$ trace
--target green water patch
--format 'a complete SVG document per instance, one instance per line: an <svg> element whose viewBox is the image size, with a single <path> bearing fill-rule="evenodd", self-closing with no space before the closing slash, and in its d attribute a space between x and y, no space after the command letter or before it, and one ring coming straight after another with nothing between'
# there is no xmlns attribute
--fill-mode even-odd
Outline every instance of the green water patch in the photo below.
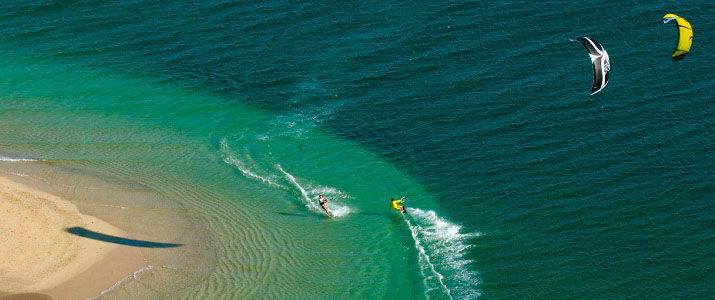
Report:
<svg viewBox="0 0 715 300"><path fill-rule="evenodd" d="M407 204L434 213L436 206L428 194L407 175L356 144L326 133L309 113L296 112L272 115L214 96L146 78L124 76L35 58L26 58L0 53L1 97L0 163L13 175L38 179L59 188L57 193L81 204L82 210L110 219L115 215L124 228L139 238L167 237L166 242L184 243L191 252L161 259L172 262L145 269L105 293L102 297L171 296L208 297L222 295L244 298L452 298L452 290L465 290L464 295L476 296L476 273L464 268L466 262L458 255L444 256L441 235L436 223L445 221L436 216L421 227L408 227L400 215L388 210L388 198L407 196ZM319 193L331 198L327 206L337 217L329 219L315 201ZM424 255L433 257L427 266ZM461 229L453 223L449 230Z"/></svg>

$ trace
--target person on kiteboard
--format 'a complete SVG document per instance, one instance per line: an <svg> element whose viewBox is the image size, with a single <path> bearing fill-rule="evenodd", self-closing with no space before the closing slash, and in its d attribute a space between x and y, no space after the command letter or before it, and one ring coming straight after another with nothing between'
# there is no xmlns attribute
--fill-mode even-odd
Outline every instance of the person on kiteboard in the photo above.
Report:
<svg viewBox="0 0 715 300"><path fill-rule="evenodd" d="M331 217L333 216L330 212L326 206L326 203L330 201L329 200L327 197L323 197L323 195L321 194L318 199L319 204L325 211L328 216Z"/></svg>
<svg viewBox="0 0 715 300"><path fill-rule="evenodd" d="M396 200L393 198L391 198L390 201L390 208L393 209L401 211L403 213L405 213L405 208L403 205L399 205L405 200L402 199Z"/></svg>

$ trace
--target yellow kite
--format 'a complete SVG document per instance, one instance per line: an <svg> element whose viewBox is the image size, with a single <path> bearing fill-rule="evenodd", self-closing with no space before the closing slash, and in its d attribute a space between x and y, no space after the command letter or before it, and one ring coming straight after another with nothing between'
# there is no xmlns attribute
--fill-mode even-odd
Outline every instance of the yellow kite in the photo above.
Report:
<svg viewBox="0 0 715 300"><path fill-rule="evenodd" d="M662 17L663 22L667 23L672 20L675 20L676 22L679 34L678 42L674 51L672 55L672 61L676 61L681 60L688 54L691 48L693 36L693 32L691 24L685 19L674 14L667 14Z"/></svg>

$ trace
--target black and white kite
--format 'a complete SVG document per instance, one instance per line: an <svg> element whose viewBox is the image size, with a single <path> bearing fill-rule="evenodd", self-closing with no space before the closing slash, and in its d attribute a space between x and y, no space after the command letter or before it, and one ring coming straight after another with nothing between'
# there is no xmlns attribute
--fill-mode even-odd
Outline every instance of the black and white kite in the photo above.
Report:
<svg viewBox="0 0 715 300"><path fill-rule="evenodd" d="M589 54L593 67L594 76L593 83L591 90L591 95L592 95L600 91L607 85L609 80L610 66L609 55L602 45L589 37L576 37L571 39L571 41L577 41L581 43L581 45L585 47Z"/></svg>

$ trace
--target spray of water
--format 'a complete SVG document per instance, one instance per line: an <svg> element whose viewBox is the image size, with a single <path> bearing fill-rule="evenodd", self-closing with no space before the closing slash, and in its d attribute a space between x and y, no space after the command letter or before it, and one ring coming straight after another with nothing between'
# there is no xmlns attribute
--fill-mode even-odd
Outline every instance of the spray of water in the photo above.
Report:
<svg viewBox="0 0 715 300"><path fill-rule="evenodd" d="M475 299L481 294L477 287L479 283L478 273L469 269L468 265L473 262L465 258L465 250L469 248L466 240L481 235L477 233L461 233L462 228L440 217L433 211L426 211L416 208L407 208L408 215L405 220L411 232L418 254L418 260L423 277L426 290L425 296L430 299L430 293L436 290L441 290L443 295L450 299Z"/></svg>
<svg viewBox="0 0 715 300"><path fill-rule="evenodd" d="M276 168L285 175L286 179L301 193L301 200L309 210L319 213L324 213L322 208L319 205L317 201L317 195L323 194L329 198L333 195L338 195L343 194L335 189L326 187L318 187L307 190L299 183L293 175L285 171L280 165L276 165ZM350 210L348 206L343 205L330 201L326 205L333 215L335 217L341 217L349 214Z"/></svg>
<svg viewBox="0 0 715 300"><path fill-rule="evenodd" d="M425 295L429 300L429 292L434 289L430 283L430 279L436 278L440 288L445 292L449 299L453 299L451 295L451 291L444 282L444 276L436 270L434 265L431 261L430 257L425 249L422 245L419 234L421 227L415 223L414 225L409 219L405 218L407 224L410 230L415 243L415 247L418 251L418 259L424 280L423 280L426 290ZM429 276L425 271L429 272Z"/></svg>

